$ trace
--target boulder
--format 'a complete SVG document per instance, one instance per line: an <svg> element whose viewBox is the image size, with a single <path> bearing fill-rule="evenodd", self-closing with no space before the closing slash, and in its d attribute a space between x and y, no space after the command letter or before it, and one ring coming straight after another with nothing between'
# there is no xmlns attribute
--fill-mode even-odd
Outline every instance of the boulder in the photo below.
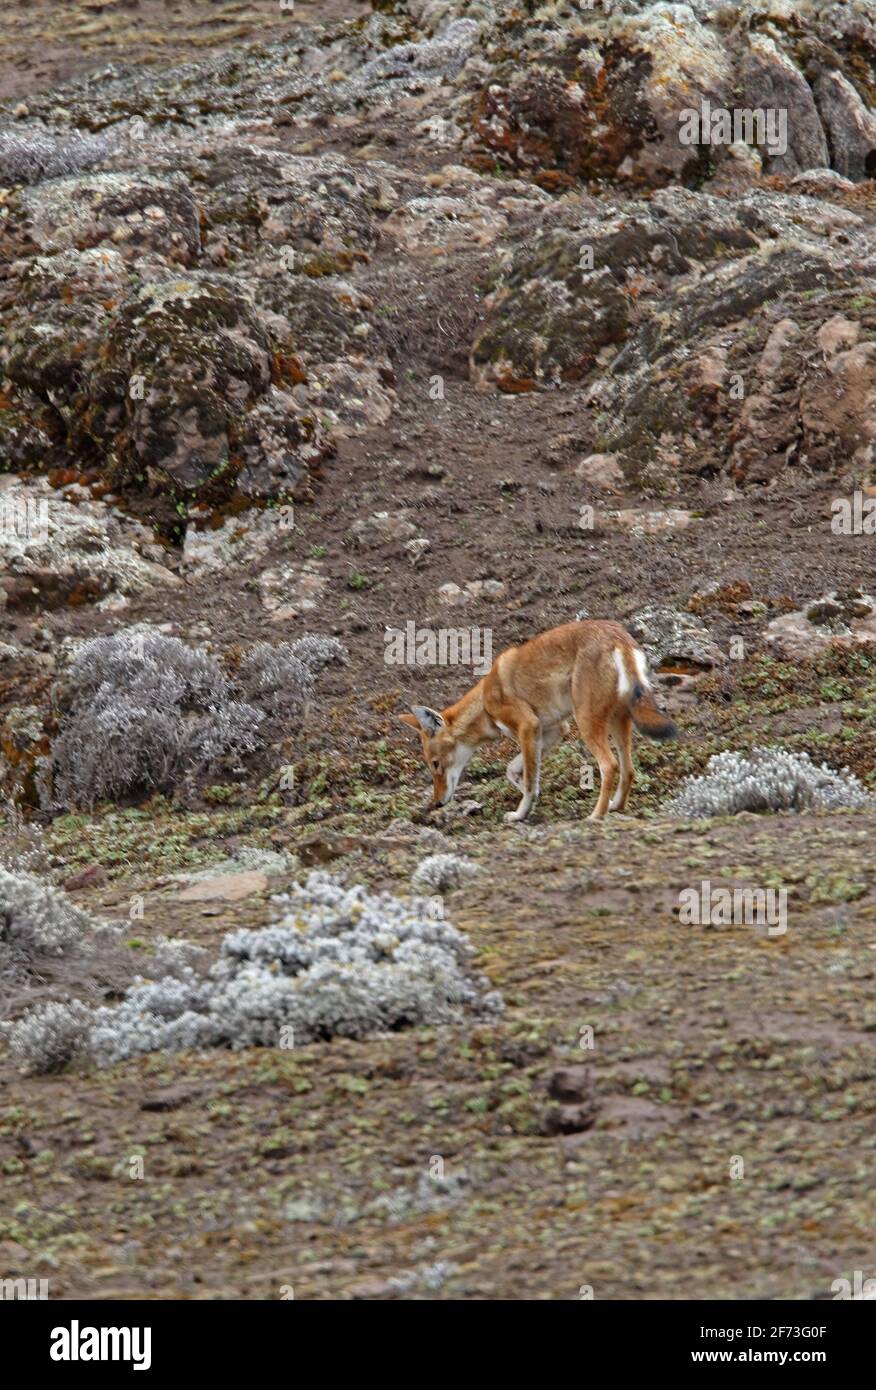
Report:
<svg viewBox="0 0 876 1390"><path fill-rule="evenodd" d="M873 352L876 341L876 263L871 255L876 213L864 204L767 191L718 198L677 188L657 191L648 203L607 199L596 209L588 197L570 195L547 209L493 266L483 323L471 347L471 378L482 389L546 389L583 381L593 421L592 448L599 459L610 455L630 485L671 486L677 473L713 474L728 470L738 483L767 482L797 460L813 469L839 471L850 457L865 467L873 456Z"/></svg>
<svg viewBox="0 0 876 1390"><path fill-rule="evenodd" d="M0 589L11 608L54 608L102 599L110 595L137 595L153 588L179 587L181 580L164 564L165 554L150 531L101 500L66 501L41 478L21 479L9 476L0 479L0 564Z"/></svg>
<svg viewBox="0 0 876 1390"><path fill-rule="evenodd" d="M781 615L770 622L763 633L764 641L781 656L791 660L811 660L832 648L846 649L876 645L876 598L857 589L841 593L833 592L810 604L804 609Z"/></svg>
<svg viewBox="0 0 876 1390"><path fill-rule="evenodd" d="M832 156L830 163L836 172L856 182L876 177L876 113L866 106L857 90L843 73L836 70L829 70L819 74L814 84L813 91Z"/></svg>
<svg viewBox="0 0 876 1390"><path fill-rule="evenodd" d="M668 607L650 606L635 615L626 624L645 652L650 665L655 669L680 665L703 669L710 669L726 662L725 656L713 641L708 631L694 615Z"/></svg>
<svg viewBox="0 0 876 1390"><path fill-rule="evenodd" d="M277 497L293 489L325 448L317 427L289 393L272 384L273 345L270 333L253 302L227 280L198 272L188 277L146 284L122 306L110 325L100 363L86 384L90 429L116 460L116 470L123 481L145 472L174 493L184 490L192 497L205 490L227 495L236 489L250 497Z"/></svg>

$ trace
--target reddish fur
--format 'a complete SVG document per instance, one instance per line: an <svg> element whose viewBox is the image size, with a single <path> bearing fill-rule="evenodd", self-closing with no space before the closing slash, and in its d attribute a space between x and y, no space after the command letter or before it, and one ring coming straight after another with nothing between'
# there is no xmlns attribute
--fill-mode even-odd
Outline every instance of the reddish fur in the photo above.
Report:
<svg viewBox="0 0 876 1390"><path fill-rule="evenodd" d="M621 755L622 774L615 809L624 810L632 783L632 726L657 739L673 737L676 726L657 709L650 691L639 682L634 656L638 649L629 634L618 623L596 620L566 624L501 653L487 674L459 700L437 715L429 711L430 722L441 721L436 729L425 728L413 713L400 716L404 722L419 731L425 761L433 776L433 806L441 805L454 791L453 771L463 753L504 736L503 725L520 745L523 799L513 819L523 819L537 796L540 755L561 739L564 720L573 713L581 736L599 766L602 784L592 818L599 818L607 812L618 761L610 743L613 739ZM619 650L626 674L627 694L619 694L619 677L612 653ZM509 778L516 786L516 759L509 766Z"/></svg>

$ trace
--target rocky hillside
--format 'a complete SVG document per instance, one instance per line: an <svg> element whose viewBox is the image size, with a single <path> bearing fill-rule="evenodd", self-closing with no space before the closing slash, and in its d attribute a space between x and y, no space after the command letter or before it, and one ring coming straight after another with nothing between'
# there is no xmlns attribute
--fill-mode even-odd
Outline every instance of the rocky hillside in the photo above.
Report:
<svg viewBox="0 0 876 1390"><path fill-rule="evenodd" d="M876 7L872 0L567 0L408 0L59 6L13 5L0 60L0 540L0 1020L0 1171L16 1199L0 1219L0 1275L49 1269L58 1296L239 1297L483 1297L828 1297L831 1280L872 1264L872 1206L863 1181L872 1145L876 743ZM509 744L478 757L451 808L426 817L427 771L399 717L413 702L443 708L474 681L471 663L391 656L390 635L457 632L501 648L582 616L623 621L644 647L680 742L638 745L631 813L590 824L594 767L572 737L547 758L533 821L507 828ZM785 931L680 917L681 894L702 885L787 894Z"/></svg>

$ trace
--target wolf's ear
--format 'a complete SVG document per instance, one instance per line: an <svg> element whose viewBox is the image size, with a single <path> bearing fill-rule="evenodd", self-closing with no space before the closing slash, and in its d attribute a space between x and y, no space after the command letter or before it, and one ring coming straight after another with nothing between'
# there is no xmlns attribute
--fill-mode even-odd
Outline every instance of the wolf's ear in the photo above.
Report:
<svg viewBox="0 0 876 1390"><path fill-rule="evenodd" d="M432 709L421 706L414 706L410 716L405 715L401 717L413 726L421 729L428 735L434 735L438 729L444 726L444 720L440 713Z"/></svg>
<svg viewBox="0 0 876 1390"><path fill-rule="evenodd" d="M400 721L410 727L419 731L420 725L412 713L405 713L399 715Z"/></svg>

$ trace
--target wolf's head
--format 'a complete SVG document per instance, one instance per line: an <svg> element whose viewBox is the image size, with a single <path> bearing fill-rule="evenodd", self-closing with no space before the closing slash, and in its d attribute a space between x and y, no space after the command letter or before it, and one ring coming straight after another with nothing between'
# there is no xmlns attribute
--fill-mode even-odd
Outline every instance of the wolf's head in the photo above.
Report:
<svg viewBox="0 0 876 1390"><path fill-rule="evenodd" d="M455 792L463 772L474 751L474 745L462 741L455 732L452 722L443 714L427 707L413 706L411 712L399 716L405 724L417 730L420 736L424 761L432 776L433 788L431 808L436 809L449 803Z"/></svg>

